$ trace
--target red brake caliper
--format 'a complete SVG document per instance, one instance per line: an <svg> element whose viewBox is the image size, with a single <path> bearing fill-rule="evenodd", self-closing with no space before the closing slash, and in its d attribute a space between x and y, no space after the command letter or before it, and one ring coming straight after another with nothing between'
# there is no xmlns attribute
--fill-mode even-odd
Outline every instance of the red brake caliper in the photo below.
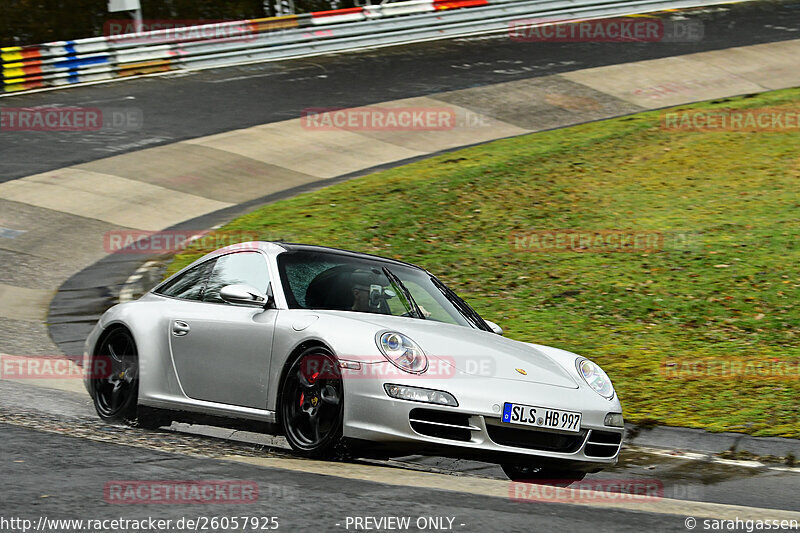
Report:
<svg viewBox="0 0 800 533"><path fill-rule="evenodd" d="M307 378L310 384L316 383L315 382L319 376L320 372L316 372L309 377L311 378ZM304 400L304 393L301 393L299 405L302 407Z"/></svg>

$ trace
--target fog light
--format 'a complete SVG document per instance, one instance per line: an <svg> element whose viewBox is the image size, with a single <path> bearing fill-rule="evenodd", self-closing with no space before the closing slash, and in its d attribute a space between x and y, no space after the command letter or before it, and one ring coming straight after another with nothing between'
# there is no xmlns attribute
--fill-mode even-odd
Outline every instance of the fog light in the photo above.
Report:
<svg viewBox="0 0 800 533"><path fill-rule="evenodd" d="M624 422L622 413L609 413L605 416L604 423L606 426L615 427L624 427Z"/></svg>
<svg viewBox="0 0 800 533"><path fill-rule="evenodd" d="M384 387L386 394L393 398L419 402L457 407L458 403L452 395L446 392L429 389L391 384L385 384Z"/></svg>

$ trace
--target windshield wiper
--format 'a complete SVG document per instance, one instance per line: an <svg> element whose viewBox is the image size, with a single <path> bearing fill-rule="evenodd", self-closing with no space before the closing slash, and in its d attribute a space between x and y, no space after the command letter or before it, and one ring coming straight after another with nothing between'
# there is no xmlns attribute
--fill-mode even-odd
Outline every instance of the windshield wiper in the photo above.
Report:
<svg viewBox="0 0 800 533"><path fill-rule="evenodd" d="M408 302L409 307L411 307L410 311L414 314L416 318L425 319L425 318L410 292L399 278L386 267L385 266L381 268L386 276L395 288L401 292Z"/></svg>
<svg viewBox="0 0 800 533"><path fill-rule="evenodd" d="M468 320L480 329L487 331L492 331L479 314L475 311L462 299L454 292L445 285L439 280L432 275L430 278L432 282L442 293L461 313Z"/></svg>

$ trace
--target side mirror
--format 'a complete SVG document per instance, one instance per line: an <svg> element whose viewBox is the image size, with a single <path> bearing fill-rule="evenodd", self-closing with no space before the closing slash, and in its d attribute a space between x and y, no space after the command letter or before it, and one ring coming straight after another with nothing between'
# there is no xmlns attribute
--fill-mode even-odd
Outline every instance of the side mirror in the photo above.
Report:
<svg viewBox="0 0 800 533"><path fill-rule="evenodd" d="M223 287L220 292L220 297L225 301L231 304L243 306L260 307L267 308L272 302L272 298L249 285L243 284L236 284ZM268 293L271 293L271 284L268 288Z"/></svg>
<svg viewBox="0 0 800 533"><path fill-rule="evenodd" d="M485 323L491 328L492 332L499 335L503 335L503 329L497 324L493 322L488 320L484 320Z"/></svg>

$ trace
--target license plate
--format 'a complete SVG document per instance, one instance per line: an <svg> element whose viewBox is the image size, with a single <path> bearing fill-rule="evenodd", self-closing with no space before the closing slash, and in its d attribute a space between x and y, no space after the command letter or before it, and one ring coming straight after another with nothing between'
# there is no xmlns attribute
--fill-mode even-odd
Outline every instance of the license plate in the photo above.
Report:
<svg viewBox="0 0 800 533"><path fill-rule="evenodd" d="M546 408L505 402L503 411L502 422L507 423L574 432L580 432L581 413Z"/></svg>

